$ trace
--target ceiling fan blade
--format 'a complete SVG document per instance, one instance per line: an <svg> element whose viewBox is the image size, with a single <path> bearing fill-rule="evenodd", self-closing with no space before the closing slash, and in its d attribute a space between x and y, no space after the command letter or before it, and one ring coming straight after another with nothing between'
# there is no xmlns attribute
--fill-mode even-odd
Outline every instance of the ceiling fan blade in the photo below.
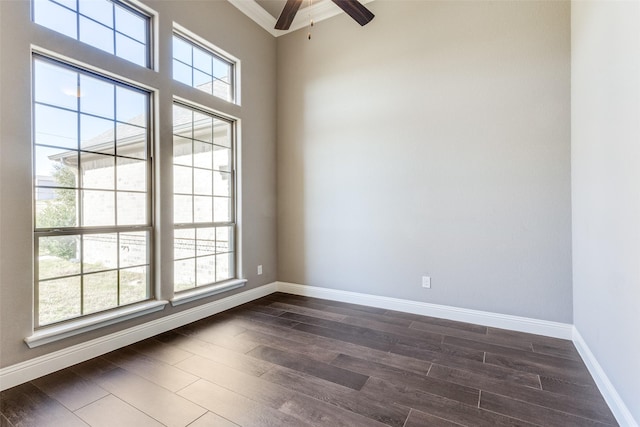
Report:
<svg viewBox="0 0 640 427"><path fill-rule="evenodd" d="M332 0L333 2L362 26L366 25L368 23L373 19L375 15L364 6L360 2L356 0Z"/></svg>
<svg viewBox="0 0 640 427"><path fill-rule="evenodd" d="M290 27L294 19L297 12L301 5L303 0L287 0L287 1L281 13L275 26L275 29L282 30L288 30Z"/></svg>

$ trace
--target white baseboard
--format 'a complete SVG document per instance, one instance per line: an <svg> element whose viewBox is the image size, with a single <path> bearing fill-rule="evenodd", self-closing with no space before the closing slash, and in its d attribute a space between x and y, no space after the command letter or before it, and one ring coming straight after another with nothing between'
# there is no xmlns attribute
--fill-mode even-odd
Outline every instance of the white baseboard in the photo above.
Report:
<svg viewBox="0 0 640 427"><path fill-rule="evenodd" d="M580 333L574 325L573 332L573 341L575 346L586 365L591 375L595 381L600 391L619 424L626 427L638 427L639 425L629 410L595 357Z"/></svg>
<svg viewBox="0 0 640 427"><path fill-rule="evenodd" d="M276 282L278 291L292 294L326 299L417 314L505 329L571 340L573 335L573 325L562 323L468 309L394 298L319 287L282 282Z"/></svg>
<svg viewBox="0 0 640 427"><path fill-rule="evenodd" d="M221 312L270 294L277 290L276 282L252 289L218 300L164 317L121 331L98 338L13 365L0 369L0 391L4 390L101 355L128 345Z"/></svg>

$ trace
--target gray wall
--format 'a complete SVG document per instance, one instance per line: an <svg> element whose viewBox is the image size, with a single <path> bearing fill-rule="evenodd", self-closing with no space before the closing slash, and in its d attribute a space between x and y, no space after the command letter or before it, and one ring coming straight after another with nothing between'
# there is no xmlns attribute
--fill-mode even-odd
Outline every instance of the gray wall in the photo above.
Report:
<svg viewBox="0 0 640 427"><path fill-rule="evenodd" d="M213 300L209 298L177 308L168 307L162 312L30 350L22 340L32 333L33 274L32 269L32 185L30 113L30 44L36 45L97 66L115 74L134 76L136 80L158 90L158 144L168 150L165 156L157 155L158 179L163 183L171 183L171 104L173 94L196 101L201 104L233 115L241 119L242 147L240 162L242 167L242 256L247 286L237 292L276 281L276 118L276 40L226 1L144 1L159 14L157 37L164 49L159 58L160 73L142 69L117 58L104 59L104 55L96 55L92 48L36 25L30 22L30 1L0 1L0 58L2 66L0 74L0 249L0 368L10 365L59 349ZM170 46L173 20L238 58L242 61L242 106L232 106L199 92L173 82L170 72L171 68ZM160 211L157 239L166 240L172 235L171 217L161 213L170 211L170 192L157 194ZM171 246L164 245L157 264L161 286L165 295L171 292ZM257 264L264 265L264 275L255 276Z"/></svg>
<svg viewBox="0 0 640 427"><path fill-rule="evenodd" d="M368 5L377 17L363 29L343 15L315 25L311 42L304 29L278 39L278 280L563 322L572 323L570 168L570 6L569 2L377 1ZM432 276L432 290L422 289L420 279L423 274Z"/></svg>
<svg viewBox="0 0 640 427"><path fill-rule="evenodd" d="M573 232L574 324L636 419L640 422L640 306L640 5L638 1L614 2L573 1L572 6L572 170Z"/></svg>

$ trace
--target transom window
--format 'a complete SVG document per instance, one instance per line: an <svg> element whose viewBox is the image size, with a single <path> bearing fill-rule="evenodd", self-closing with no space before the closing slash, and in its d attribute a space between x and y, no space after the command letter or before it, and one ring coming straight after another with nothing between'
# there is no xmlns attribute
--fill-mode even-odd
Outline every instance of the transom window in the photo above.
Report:
<svg viewBox="0 0 640 427"><path fill-rule="evenodd" d="M180 35L174 34L173 39L173 79L212 95L230 102L234 101L234 63L226 59L220 55Z"/></svg>
<svg viewBox="0 0 640 427"><path fill-rule="evenodd" d="M36 23L139 65L148 67L150 63L149 52L149 17L118 1L102 0L33 0L33 19Z"/></svg>
<svg viewBox="0 0 640 427"><path fill-rule="evenodd" d="M33 59L34 169L36 276L36 324L42 326L145 300L150 298L150 259L149 248L151 227L150 196L149 120L150 94L144 90L56 61L37 55Z"/></svg>
<svg viewBox="0 0 640 427"><path fill-rule="evenodd" d="M174 290L178 292L235 278L234 236L235 230L234 151L233 122L214 115L176 102L173 111L173 144L174 220L175 224L174 241Z"/></svg>

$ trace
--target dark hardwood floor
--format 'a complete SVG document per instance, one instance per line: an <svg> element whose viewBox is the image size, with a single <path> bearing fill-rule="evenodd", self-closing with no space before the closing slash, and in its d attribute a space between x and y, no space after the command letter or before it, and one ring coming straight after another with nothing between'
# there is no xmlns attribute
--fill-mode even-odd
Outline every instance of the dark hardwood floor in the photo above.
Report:
<svg viewBox="0 0 640 427"><path fill-rule="evenodd" d="M278 293L2 392L0 396L0 426L105 426L109 427L144 426L378 426L408 427L423 426L597 426L618 425L570 341L355 305Z"/></svg>

